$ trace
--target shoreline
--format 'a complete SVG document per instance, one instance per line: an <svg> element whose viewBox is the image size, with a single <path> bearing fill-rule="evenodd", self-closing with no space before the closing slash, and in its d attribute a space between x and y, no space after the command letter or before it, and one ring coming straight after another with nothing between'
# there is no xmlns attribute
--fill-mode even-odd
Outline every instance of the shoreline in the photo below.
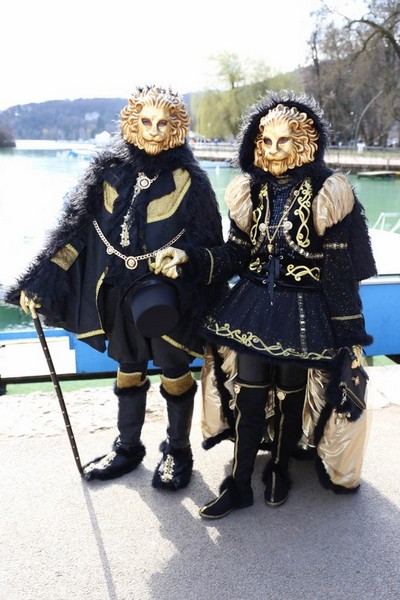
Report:
<svg viewBox="0 0 400 600"><path fill-rule="evenodd" d="M335 168L358 169L373 169L385 171L400 168L400 149L384 148L363 148L361 152L356 148L348 146L329 146L325 154L325 160L328 165ZM50 150L70 152L77 151L76 159L91 159L95 153L102 150L105 146L91 141L39 140L15 140L15 147L5 149L9 151ZM236 146L232 143L195 142L191 145L195 156L199 161L215 162L217 167L232 161L236 153Z"/></svg>

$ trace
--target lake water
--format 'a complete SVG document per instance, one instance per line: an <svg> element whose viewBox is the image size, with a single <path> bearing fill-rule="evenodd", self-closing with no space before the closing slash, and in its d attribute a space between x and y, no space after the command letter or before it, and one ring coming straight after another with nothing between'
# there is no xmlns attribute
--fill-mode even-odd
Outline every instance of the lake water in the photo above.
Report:
<svg viewBox="0 0 400 600"><path fill-rule="evenodd" d="M69 151L54 143L39 149L37 143L32 150L32 144L21 142L15 150L0 150L0 286L6 285L13 280L16 275L23 271L29 261L42 245L45 233L53 225L62 205L64 195L74 185L89 163L89 147L79 145L79 150ZM374 226L383 212L387 215L384 230L389 231L400 217L400 179L386 180L381 179L371 180L350 176L351 180L361 201L365 207L370 226ZM222 214L226 216L227 210L223 200L225 188L237 171L229 167L204 165L218 198ZM396 234L395 240L400 242L400 235Z"/></svg>

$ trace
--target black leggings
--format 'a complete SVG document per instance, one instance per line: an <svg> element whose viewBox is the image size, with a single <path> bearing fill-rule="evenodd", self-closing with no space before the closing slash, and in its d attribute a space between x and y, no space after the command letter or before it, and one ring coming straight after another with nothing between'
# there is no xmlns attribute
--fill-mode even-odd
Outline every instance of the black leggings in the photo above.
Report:
<svg viewBox="0 0 400 600"><path fill-rule="evenodd" d="M174 379L182 376L190 370L189 364L193 359L187 352L168 343L161 338L148 339L151 349L154 365L160 368L164 376ZM147 376L148 361L140 361L138 362L120 362L119 367L122 372L126 373L141 372L143 377Z"/></svg>
<svg viewBox="0 0 400 600"><path fill-rule="evenodd" d="M241 382L265 385L274 384L283 389L290 389L302 387L306 384L308 368L296 366L282 362L283 363L278 365L270 365L258 357L243 353L238 353L237 361L238 371L238 378Z"/></svg>

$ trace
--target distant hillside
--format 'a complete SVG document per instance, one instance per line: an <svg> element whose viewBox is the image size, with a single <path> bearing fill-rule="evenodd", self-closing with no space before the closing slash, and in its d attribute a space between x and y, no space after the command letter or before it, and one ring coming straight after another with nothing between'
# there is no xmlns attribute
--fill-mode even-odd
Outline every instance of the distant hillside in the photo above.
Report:
<svg viewBox="0 0 400 600"><path fill-rule="evenodd" d="M115 131L119 112L126 103L126 99L118 98L109 99L95 98L94 99L58 100L14 106L0 113L0 124L10 127L15 139L69 140L92 139L97 133L106 130L111 133Z"/></svg>
<svg viewBox="0 0 400 600"><path fill-rule="evenodd" d="M10 131L15 139L64 140L72 141L93 139L96 134L106 131L113 133L117 130L120 110L127 104L127 98L91 98L93 99L55 100L14 106L0 112L0 128ZM190 94L182 97L187 104L190 100Z"/></svg>

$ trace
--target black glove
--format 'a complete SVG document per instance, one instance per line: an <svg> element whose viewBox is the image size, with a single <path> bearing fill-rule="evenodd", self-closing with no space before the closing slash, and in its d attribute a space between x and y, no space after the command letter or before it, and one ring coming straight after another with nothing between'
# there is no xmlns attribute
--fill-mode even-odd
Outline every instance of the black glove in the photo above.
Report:
<svg viewBox="0 0 400 600"><path fill-rule="evenodd" d="M335 361L335 367L330 382L327 387L326 396L327 401L332 404L337 413L341 414L345 414L350 421L354 421L358 419L366 408L365 397L368 375L360 363L361 357L361 348L355 348L343 347L339 351Z"/></svg>

